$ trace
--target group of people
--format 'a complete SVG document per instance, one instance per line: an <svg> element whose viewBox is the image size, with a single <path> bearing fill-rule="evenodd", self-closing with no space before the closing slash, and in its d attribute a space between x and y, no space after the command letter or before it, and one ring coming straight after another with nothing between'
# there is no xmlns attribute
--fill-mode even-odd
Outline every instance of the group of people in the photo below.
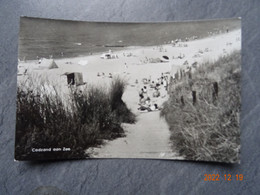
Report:
<svg viewBox="0 0 260 195"><path fill-rule="evenodd" d="M98 71L97 75L98 77L102 76L103 79L105 77L105 73L104 72L100 73ZM112 73L109 73L108 76L108 78L113 78L113 77Z"/></svg>
<svg viewBox="0 0 260 195"><path fill-rule="evenodd" d="M153 81L151 82L150 87L156 89L154 90L158 90L160 86L163 86L167 92L168 88L168 83L169 85L168 79L168 75L165 75L162 73L160 78L157 78L155 82Z"/></svg>
<svg viewBox="0 0 260 195"><path fill-rule="evenodd" d="M152 111L156 109L158 109L157 103L155 107L155 105L151 105L151 100L149 96L148 97L147 88L145 85L143 88L142 87L139 93L139 104L140 108L139 106L138 110L143 111Z"/></svg>
<svg viewBox="0 0 260 195"><path fill-rule="evenodd" d="M159 110L159 108L157 104L153 104L152 105L151 100L149 96L148 97L147 86L143 86L139 92L139 102L140 108L139 106L138 110L145 111L150 111ZM167 92L168 88L168 76L162 73L160 78L157 78L156 81L151 81L151 79L145 80L144 84L145 84L149 85L151 89L154 89L153 93L153 97L156 98L160 97L161 95L159 90L161 86L163 86Z"/></svg>
<svg viewBox="0 0 260 195"><path fill-rule="evenodd" d="M149 96L148 96L146 91L145 93L146 89L145 85L143 89L142 87L141 93L139 94L140 100L139 99L139 104L140 108L139 106L138 110L143 111L148 111L148 112L152 111L159 110L159 109L157 104L151 104L151 100Z"/></svg>

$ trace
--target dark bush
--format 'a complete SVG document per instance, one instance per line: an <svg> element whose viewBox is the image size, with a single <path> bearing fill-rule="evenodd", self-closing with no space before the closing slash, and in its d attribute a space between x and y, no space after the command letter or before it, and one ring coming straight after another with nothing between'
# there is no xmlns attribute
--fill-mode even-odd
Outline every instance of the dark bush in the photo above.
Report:
<svg viewBox="0 0 260 195"><path fill-rule="evenodd" d="M37 86L34 86L31 77L25 82L18 86L17 93L17 112L15 158L18 160L24 160L76 158L83 158L89 156L84 152L87 148L102 144L102 140L107 139L112 139L125 135L121 125L122 122L129 122L125 119L129 117L133 117L130 121L135 119L133 115L126 105L121 99L125 88L126 83L119 79L113 81L110 90L94 86L86 86L84 90L74 89L70 89L68 97L65 102L61 94L57 91L55 87L48 85L44 82ZM62 147L70 148L71 152L48 152L40 153L32 152L32 148L64 148Z"/></svg>

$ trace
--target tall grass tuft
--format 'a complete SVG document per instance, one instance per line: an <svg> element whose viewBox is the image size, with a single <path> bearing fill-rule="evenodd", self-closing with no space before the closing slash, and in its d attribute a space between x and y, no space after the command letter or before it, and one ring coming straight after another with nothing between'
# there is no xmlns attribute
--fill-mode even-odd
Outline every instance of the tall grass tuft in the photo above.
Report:
<svg viewBox="0 0 260 195"><path fill-rule="evenodd" d="M118 118L119 118L121 122L130 123L135 123L136 121L136 117L126 105L123 101L122 98L124 92L127 85L126 81L120 78L121 77L118 77L114 78L111 84L110 91L110 102L112 109L116 114Z"/></svg>
<svg viewBox="0 0 260 195"><path fill-rule="evenodd" d="M192 75L192 79L186 78L182 79L179 83L171 85L171 92L169 100L164 103L161 114L166 120L170 127L171 135L172 147L174 151L178 151L180 155L189 160L208 161L214 161L232 163L239 162L240 142L239 115L241 106L240 87L241 60L240 53L237 51L228 56L222 57L214 63L206 62L200 65ZM192 91L196 91L197 97L196 103L193 102ZM217 96L213 86L217 81L218 85L218 91ZM182 96L184 104L180 102Z"/></svg>
<svg viewBox="0 0 260 195"><path fill-rule="evenodd" d="M76 88L68 90L68 94L63 94L47 81L41 82L37 86L32 82L32 78L28 78L26 82L18 86L17 93L17 112L15 158L18 160L41 159L83 158L89 156L84 152L87 148L100 145L104 139L112 139L125 135L121 124L127 116L123 115L127 112L118 112L119 108L115 101L119 101L124 104L120 109L128 109L121 99L122 94L114 93L117 91L124 92L125 84L121 79L115 80L110 89L88 85L82 90ZM32 148L64 148L62 147L70 148L70 151L46 152L32 152ZM121 89L116 89L118 87ZM131 113L126 114L131 115Z"/></svg>

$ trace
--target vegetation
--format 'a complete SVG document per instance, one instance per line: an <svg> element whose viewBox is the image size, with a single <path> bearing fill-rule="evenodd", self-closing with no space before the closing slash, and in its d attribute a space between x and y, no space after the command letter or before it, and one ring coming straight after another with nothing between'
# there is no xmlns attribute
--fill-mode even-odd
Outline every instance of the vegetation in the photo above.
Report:
<svg viewBox="0 0 260 195"><path fill-rule="evenodd" d="M113 81L110 89L94 86L87 85L83 90L77 89L72 89L68 90L68 98L64 98L57 88L51 85L46 81L36 86L29 77L26 82L18 86L17 95L17 112L16 135L16 149L15 156L17 160L39 159L80 158L87 157L84 151L88 148L101 144L103 139L112 139L125 135L121 125L122 122L135 122L135 117L127 107L121 98L124 92L126 84L124 80L118 78ZM32 148L61 148L61 151L53 152L32 152ZM63 147L70 148L70 151L63 151Z"/></svg>
<svg viewBox="0 0 260 195"><path fill-rule="evenodd" d="M180 155L189 160L226 162L230 163L239 162L240 142L239 115L241 106L240 85L241 61L240 52L236 51L230 55L222 57L214 63L206 62L202 64L188 77L185 76L175 84L171 84L170 97L168 101L164 103L161 114L166 120L170 127L171 135L172 147L174 151L178 151ZM196 97L192 96L195 92Z"/></svg>
<svg viewBox="0 0 260 195"><path fill-rule="evenodd" d="M121 122L130 123L135 123L136 121L136 117L126 105L122 100L122 96L125 90L125 88L127 85L126 81L125 81L119 78L121 77L117 77L112 81L111 85L110 96L110 104L112 109L120 119Z"/></svg>

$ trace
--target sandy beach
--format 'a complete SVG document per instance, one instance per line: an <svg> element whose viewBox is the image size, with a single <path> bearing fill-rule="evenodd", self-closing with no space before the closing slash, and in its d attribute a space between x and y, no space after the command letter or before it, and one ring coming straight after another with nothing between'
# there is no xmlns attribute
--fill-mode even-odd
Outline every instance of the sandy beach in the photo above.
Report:
<svg viewBox="0 0 260 195"><path fill-rule="evenodd" d="M101 59L101 53L81 57L58 59L54 60L59 68L53 69L43 69L40 64L36 61L19 62L18 67L18 72L27 69L27 73L47 77L50 82L59 86L66 96L67 83L67 79L64 73L69 72L82 72L84 83L104 86L108 86L112 79L108 77L110 73L114 77L119 76L125 78L129 83L123 96L123 100L127 105L137 116L137 120L136 124L123 124L126 136L112 141L106 141L104 145L96 148L90 148L86 151L91 157L102 158L106 157L121 158L151 158L180 159L172 150L169 141L170 133L169 128L164 119L159 117L160 111L148 112L140 112L138 109L139 97L138 93L145 85L142 81L143 78L150 79L154 81L161 76L162 73L169 76L173 76L175 72L182 68L190 67L195 62L199 64L206 61L215 61L221 56L231 53L232 51L241 49L241 30L237 30L208 37L203 39L191 40L174 44L166 44L158 46L146 47L130 47L120 51L110 51L111 54L118 56L114 59ZM160 96L156 98L152 96L154 89L149 88L147 84L148 90L148 96L151 97L151 102L159 105L159 107L167 100L168 96L167 91L162 87L160 87ZM156 59L162 59L163 56L167 56L169 60L162 62L151 63ZM26 77L18 76L18 83Z"/></svg>

